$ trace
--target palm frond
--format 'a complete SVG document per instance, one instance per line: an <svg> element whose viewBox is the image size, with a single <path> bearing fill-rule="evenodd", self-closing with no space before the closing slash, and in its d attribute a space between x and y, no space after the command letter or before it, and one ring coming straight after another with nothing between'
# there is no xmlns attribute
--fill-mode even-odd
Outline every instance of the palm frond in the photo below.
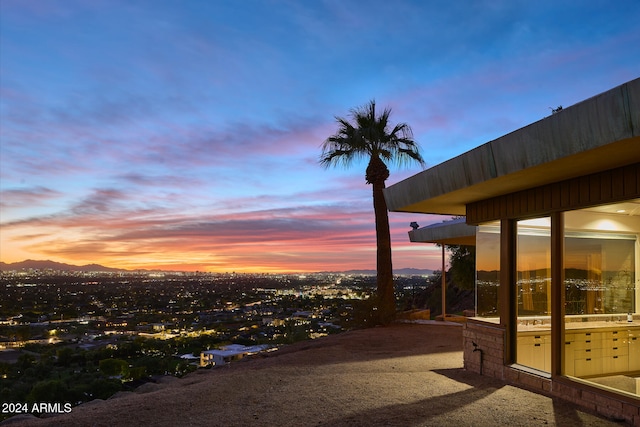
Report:
<svg viewBox="0 0 640 427"><path fill-rule="evenodd" d="M337 132L326 139L322 145L322 152L319 162L325 167L340 165L349 166L353 161L365 158L378 157L386 163L394 163L401 167L415 161L424 167L424 161L420 153L419 147L413 139L413 134L409 125L405 123L399 123L390 128L391 108L385 108L380 115L376 115L376 104L374 99L367 104L350 110L350 120L340 117L335 117L338 127Z"/></svg>

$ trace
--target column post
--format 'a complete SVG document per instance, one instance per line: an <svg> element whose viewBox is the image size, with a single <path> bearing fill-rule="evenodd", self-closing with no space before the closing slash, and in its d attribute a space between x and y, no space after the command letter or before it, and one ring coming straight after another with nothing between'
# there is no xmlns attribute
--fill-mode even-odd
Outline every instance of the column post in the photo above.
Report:
<svg viewBox="0 0 640 427"><path fill-rule="evenodd" d="M442 247L442 268L441 281L442 293L441 297L442 301L442 320L445 321L446 319L446 286L445 263L445 245L443 242Z"/></svg>
<svg viewBox="0 0 640 427"><path fill-rule="evenodd" d="M565 311L564 272L564 212L555 212L551 214L551 370L552 376L561 376L564 372L564 366L565 354L564 350L565 322L564 323Z"/></svg>
<svg viewBox="0 0 640 427"><path fill-rule="evenodd" d="M515 362L516 355L517 321L517 296L516 291L517 273L516 254L517 232L517 222L512 219L502 219L500 225L501 229L500 236L500 272L499 303L500 322L505 328L504 359L504 363L507 365Z"/></svg>

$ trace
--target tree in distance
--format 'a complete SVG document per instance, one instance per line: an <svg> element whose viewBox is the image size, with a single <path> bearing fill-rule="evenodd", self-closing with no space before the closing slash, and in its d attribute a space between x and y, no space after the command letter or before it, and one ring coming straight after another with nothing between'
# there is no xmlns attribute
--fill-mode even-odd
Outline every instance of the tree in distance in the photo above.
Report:
<svg viewBox="0 0 640 427"><path fill-rule="evenodd" d="M415 161L423 167L425 163L420 153L420 148L413 139L413 132L407 123L399 123L392 126L390 122L391 109L386 107L380 115L376 115L376 102L372 99L367 105L350 110L350 120L335 116L338 126L337 132L324 141L319 162L323 167L339 166L349 167L354 161L369 158L365 176L366 183L372 185L377 247L377 299L378 323L387 324L395 319L396 305L394 291L390 233L387 204L382 193L390 173L386 163L394 163L401 167Z"/></svg>

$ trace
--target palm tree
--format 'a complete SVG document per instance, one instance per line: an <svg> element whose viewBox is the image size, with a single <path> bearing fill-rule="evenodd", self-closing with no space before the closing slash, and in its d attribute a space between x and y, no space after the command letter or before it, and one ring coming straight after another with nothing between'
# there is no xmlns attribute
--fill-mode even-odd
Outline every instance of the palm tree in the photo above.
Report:
<svg viewBox="0 0 640 427"><path fill-rule="evenodd" d="M355 160L369 158L365 176L367 184L373 184L373 200L376 228L377 254L377 297L378 321L383 324L387 324L394 320L396 308L394 291L390 233L387 207L383 192L385 182L389 176L389 170L385 162L404 165L416 160L422 167L425 163L413 138L412 130L407 124L401 123L391 127L389 119L392 110L388 108L376 117L376 105L374 99L365 106L351 110L350 115L353 122L337 116L338 131L323 142L320 164L326 167L341 165L347 167Z"/></svg>

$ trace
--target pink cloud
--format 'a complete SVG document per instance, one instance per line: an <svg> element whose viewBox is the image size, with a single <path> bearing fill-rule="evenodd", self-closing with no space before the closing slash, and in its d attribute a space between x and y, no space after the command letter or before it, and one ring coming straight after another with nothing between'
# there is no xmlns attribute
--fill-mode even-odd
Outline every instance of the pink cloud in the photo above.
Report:
<svg viewBox="0 0 640 427"><path fill-rule="evenodd" d="M36 206L44 204L48 201L59 197L62 195L60 192L49 188L39 186L37 187L14 189L9 189L2 192L2 197L0 200L0 208L4 209L20 207Z"/></svg>
<svg viewBox="0 0 640 427"><path fill-rule="evenodd" d="M21 245L25 248L57 259L100 260L108 265L125 265L131 268L144 264L149 266L147 259L153 258L162 264L166 258L171 258L176 265L188 265L193 258L193 269L231 269L240 271L258 265L264 268L309 271L348 268L372 268L375 264L375 236L371 211L333 206L301 207L201 216L172 216L170 212L125 209L127 197L116 190L101 190L75 205L67 214L32 219L6 224L9 229L28 229L33 232L21 236ZM400 247L406 243L406 231L400 233ZM349 253L348 262L344 258L343 253Z"/></svg>

